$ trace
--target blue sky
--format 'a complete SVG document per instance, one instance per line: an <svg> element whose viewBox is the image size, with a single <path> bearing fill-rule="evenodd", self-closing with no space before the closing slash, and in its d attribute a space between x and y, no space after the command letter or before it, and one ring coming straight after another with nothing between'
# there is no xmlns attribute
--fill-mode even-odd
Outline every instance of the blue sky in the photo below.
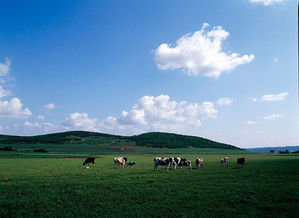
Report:
<svg viewBox="0 0 299 218"><path fill-rule="evenodd" d="M250 147L298 145L297 72L297 1L293 0L160 0L144 1L137 0L123 1L52 1L1 1L0 20L0 133L5 134L30 135L69 130L86 130L127 135L151 131L165 131L200 136L242 147Z"/></svg>

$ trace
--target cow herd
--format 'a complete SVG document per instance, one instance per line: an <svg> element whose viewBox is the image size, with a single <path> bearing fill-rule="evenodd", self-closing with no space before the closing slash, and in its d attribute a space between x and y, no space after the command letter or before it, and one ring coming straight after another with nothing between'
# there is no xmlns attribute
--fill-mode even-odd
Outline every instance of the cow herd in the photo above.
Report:
<svg viewBox="0 0 299 218"><path fill-rule="evenodd" d="M165 166L167 171L168 170L176 170L177 168L178 167L183 168L187 168L192 169L192 163L191 161L181 157L155 157L154 160L154 170L158 170L158 166ZM118 157L113 159L114 163L114 167L119 166L123 168L132 167L133 167L137 164L134 162L129 162L127 157ZM85 160L83 164L83 168L85 169L89 169L89 165L90 163L95 164L95 159L94 157L90 157ZM195 161L196 167L198 169L203 167L204 165L204 160L202 157L198 157ZM230 161L228 157L224 157L220 159L220 165L222 166L226 166L228 169ZM237 168L239 168L244 167L245 163L245 158L237 158Z"/></svg>

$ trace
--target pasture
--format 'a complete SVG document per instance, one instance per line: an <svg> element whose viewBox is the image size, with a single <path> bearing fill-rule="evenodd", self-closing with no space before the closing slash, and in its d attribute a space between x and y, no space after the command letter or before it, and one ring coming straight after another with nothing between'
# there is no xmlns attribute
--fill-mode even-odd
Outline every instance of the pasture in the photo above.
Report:
<svg viewBox="0 0 299 218"><path fill-rule="evenodd" d="M0 152L0 217L258 217L298 217L299 211L299 155L241 154L230 154L231 168L221 167L219 161L223 154L185 154L172 156L183 156L192 161L193 168L195 168L195 158L199 156L204 157L204 169L181 169L166 171L164 166L159 166L158 171L153 171L153 158L159 155L147 154L126 154L129 160L138 163L134 168L113 168L113 157L120 156L108 154L96 155L96 165L91 165L89 170L82 170L82 164L85 158L77 155L46 154L7 152ZM246 160L245 168L236 170L236 158L244 156Z"/></svg>

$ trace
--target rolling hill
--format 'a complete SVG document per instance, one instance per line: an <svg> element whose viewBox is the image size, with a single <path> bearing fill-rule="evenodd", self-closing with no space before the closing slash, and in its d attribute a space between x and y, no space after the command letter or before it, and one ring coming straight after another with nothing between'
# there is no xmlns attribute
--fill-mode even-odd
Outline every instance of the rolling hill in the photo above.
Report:
<svg viewBox="0 0 299 218"><path fill-rule="evenodd" d="M0 145L27 144L73 144L96 145L114 145L137 146L160 148L187 148L191 147L200 148L208 148L231 149L240 149L232 145L221 143L204 138L195 136L190 136L170 133L158 132L153 132L132 136L123 136L99 133L95 132L81 131L68 131L70 132L65 132L42 135L32 136L20 136L4 135L0 135Z"/></svg>

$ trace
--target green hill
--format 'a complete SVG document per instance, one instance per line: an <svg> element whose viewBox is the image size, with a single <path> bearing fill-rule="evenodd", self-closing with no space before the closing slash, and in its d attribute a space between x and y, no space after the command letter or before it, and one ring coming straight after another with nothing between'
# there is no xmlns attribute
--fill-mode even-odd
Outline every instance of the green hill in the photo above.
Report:
<svg viewBox="0 0 299 218"><path fill-rule="evenodd" d="M230 145L213 141L211 140L200 137L183 135L170 133L156 132L149 132L151 133L146 133L136 136L132 136L131 138L135 141L137 146L157 147L162 148L162 147L173 148L186 148L190 147L205 148L211 148L232 149L237 149L237 147Z"/></svg>
<svg viewBox="0 0 299 218"><path fill-rule="evenodd" d="M200 137L183 135L170 133L156 132L151 132L133 136L123 136L99 133L95 132L81 131L68 131L70 132L65 132L42 135L32 136L20 136L4 135L0 135L0 145L25 144L82 144L86 145L91 144L102 145L100 144L111 145L117 145L138 146L160 148L187 148L191 147L202 148L209 148L232 149L240 149L236 147L231 145L230 145L213 141L211 140Z"/></svg>

